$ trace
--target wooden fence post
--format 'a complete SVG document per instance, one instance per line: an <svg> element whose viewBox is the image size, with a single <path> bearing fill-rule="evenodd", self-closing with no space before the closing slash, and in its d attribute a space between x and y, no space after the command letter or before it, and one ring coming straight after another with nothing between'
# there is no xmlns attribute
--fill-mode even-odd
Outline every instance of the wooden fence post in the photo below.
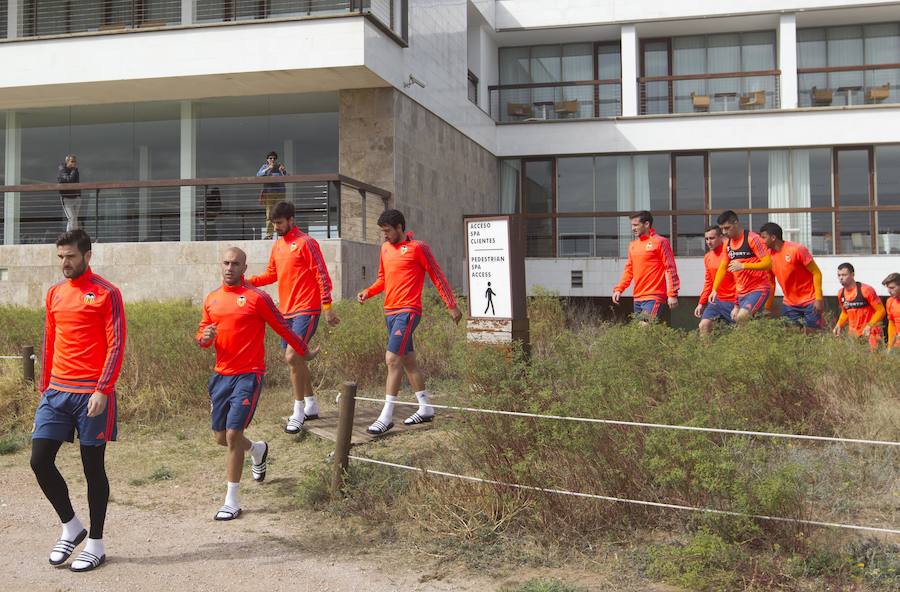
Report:
<svg viewBox="0 0 900 592"><path fill-rule="evenodd" d="M357 389L356 383L345 382L342 389L339 407L339 418L335 450L333 462L334 462L332 482L332 498L340 497L343 487L344 476L348 466L355 409L355 400Z"/></svg>
<svg viewBox="0 0 900 592"><path fill-rule="evenodd" d="M35 365L34 346L22 346L23 372L24 379L33 382L35 378Z"/></svg>

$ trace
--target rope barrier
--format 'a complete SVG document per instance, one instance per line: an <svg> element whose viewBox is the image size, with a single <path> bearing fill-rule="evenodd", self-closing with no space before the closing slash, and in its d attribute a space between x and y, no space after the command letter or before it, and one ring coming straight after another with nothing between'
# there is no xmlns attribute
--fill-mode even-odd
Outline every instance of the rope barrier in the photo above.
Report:
<svg viewBox="0 0 900 592"><path fill-rule="evenodd" d="M791 439L887 446L900 446L900 442L795 434L714 428L687 426L605 419L589 418L507 411L443 405L429 403L433 408L460 411L543 419L549 419L601 424L688 431ZM357 396L356 401L383 403L383 399L377 399ZM394 405L419 406L417 402L394 401Z"/></svg>
<svg viewBox="0 0 900 592"><path fill-rule="evenodd" d="M350 459L361 462L379 465L405 470L475 482L529 491L533 491L613 502L680 510L739 517L744 517L762 520L810 525L814 526L838 528L900 535L900 529L875 527L780 517L752 514L716 509L614 497L552 488L545 488L504 482L405 465L363 457L349 455Z"/></svg>

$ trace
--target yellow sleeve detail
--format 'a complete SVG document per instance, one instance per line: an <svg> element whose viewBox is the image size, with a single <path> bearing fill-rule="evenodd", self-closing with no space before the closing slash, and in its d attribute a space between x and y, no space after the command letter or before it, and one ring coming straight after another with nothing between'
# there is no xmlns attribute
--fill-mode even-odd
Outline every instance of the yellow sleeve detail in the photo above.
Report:
<svg viewBox="0 0 900 592"><path fill-rule="evenodd" d="M757 271L758 270L767 270L771 269L772 264L770 255L766 255L765 257L761 258L758 263L746 263L742 265L744 269Z"/></svg>
<svg viewBox="0 0 900 592"><path fill-rule="evenodd" d="M846 325L848 320L848 316L846 312L847 311L842 311L840 316L837 322L837 327L842 327Z"/></svg>
<svg viewBox="0 0 900 592"><path fill-rule="evenodd" d="M719 286L724 279L727 272L728 258L723 257L715 277L712 288L712 292L717 292Z"/></svg>
<svg viewBox="0 0 900 592"><path fill-rule="evenodd" d="M869 322L868 325L873 327L877 325L881 322L885 315L885 307L879 302L875 308L875 312Z"/></svg>
<svg viewBox="0 0 900 592"><path fill-rule="evenodd" d="M813 281L816 300L823 300L822 280L823 278L821 271L813 259L806 267L813 275Z"/></svg>

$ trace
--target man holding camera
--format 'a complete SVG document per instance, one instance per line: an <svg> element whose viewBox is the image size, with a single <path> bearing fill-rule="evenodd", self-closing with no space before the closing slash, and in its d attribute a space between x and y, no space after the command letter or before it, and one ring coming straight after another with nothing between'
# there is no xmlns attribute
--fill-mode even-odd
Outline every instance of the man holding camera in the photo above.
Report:
<svg viewBox="0 0 900 592"><path fill-rule="evenodd" d="M286 188L284 183L269 183L264 186L260 193L260 205L265 206L266 226L266 230L265 239L273 239L274 227L270 217L270 212L274 205L284 200L286 192ZM285 167L282 163L278 162L278 156L277 152L273 151L266 156L266 162L261 166L256 175L257 177L270 176L286 176L287 172Z"/></svg>

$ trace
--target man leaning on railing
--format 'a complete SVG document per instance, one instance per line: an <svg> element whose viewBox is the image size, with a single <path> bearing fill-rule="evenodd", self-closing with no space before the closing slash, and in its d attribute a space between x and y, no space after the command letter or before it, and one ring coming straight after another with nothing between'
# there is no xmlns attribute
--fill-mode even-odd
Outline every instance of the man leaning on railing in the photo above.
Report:
<svg viewBox="0 0 900 592"><path fill-rule="evenodd" d="M71 231L80 227L78 219L81 203L81 194L80 190L61 190L59 193L63 209L67 219L66 231ZM80 183L79 171L77 167L77 159L74 154L70 154L65 157L64 162L58 166L57 182L61 184L74 183Z"/></svg>

